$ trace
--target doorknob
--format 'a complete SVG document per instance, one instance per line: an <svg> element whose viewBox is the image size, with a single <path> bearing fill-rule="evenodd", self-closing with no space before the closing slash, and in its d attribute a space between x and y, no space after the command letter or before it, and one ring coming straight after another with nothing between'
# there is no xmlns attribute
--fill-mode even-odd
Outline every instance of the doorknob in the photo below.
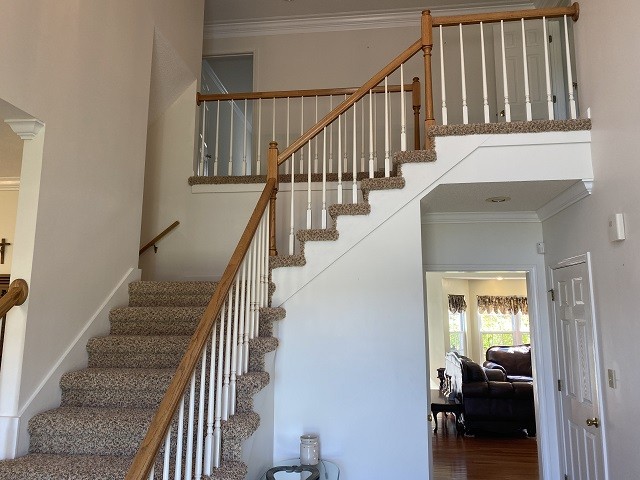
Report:
<svg viewBox="0 0 640 480"><path fill-rule="evenodd" d="M593 417L595 418L587 419L586 421L586 425L589 426L593 426L596 428L600 427L599 426L599 421L597 417Z"/></svg>

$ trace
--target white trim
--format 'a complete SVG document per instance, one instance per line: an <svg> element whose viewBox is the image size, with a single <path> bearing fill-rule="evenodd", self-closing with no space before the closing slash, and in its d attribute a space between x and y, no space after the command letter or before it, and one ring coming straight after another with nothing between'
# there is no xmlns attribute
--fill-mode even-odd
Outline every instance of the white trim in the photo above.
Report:
<svg viewBox="0 0 640 480"><path fill-rule="evenodd" d="M0 177L0 191L15 191L19 190L20 184L20 177Z"/></svg>
<svg viewBox="0 0 640 480"><path fill-rule="evenodd" d="M31 118L33 119L10 119L4 120L18 136L23 140L32 140L38 133L45 124L39 120Z"/></svg>
<svg viewBox="0 0 640 480"><path fill-rule="evenodd" d="M402 10L381 13L355 13L344 15L331 15L303 16L283 18L276 18L269 20L253 20L219 23L207 23L204 27L204 40L223 38L322 32L348 31L370 29L406 27L419 27L421 19L421 10ZM529 2L516 2L508 4L498 4L491 2L487 2L471 8L460 5L447 8L431 8L433 16L441 16L527 9L533 8L533 4Z"/></svg>
<svg viewBox="0 0 640 480"><path fill-rule="evenodd" d="M593 180L582 180L573 185L561 193L539 209L536 212L541 222L550 218L577 202L592 194Z"/></svg>
<svg viewBox="0 0 640 480"><path fill-rule="evenodd" d="M525 211L523 212L452 212L426 213L422 215L422 224L464 224L487 223L539 223L540 220L536 212L531 212Z"/></svg>

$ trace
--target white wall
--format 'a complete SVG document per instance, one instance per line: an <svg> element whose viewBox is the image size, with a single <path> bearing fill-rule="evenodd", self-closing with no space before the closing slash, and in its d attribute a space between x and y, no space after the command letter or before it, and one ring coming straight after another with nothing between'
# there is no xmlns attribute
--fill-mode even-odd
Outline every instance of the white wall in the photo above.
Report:
<svg viewBox="0 0 640 480"><path fill-rule="evenodd" d="M423 284L420 262L419 207L416 200L391 218L313 280L285 303L288 317L279 324L280 345L276 355L275 442L275 461L299 456L299 435L315 431L320 435L321 457L337 462L343 477L355 480L375 478L428 478L427 441L427 391L425 367Z"/></svg>
<svg viewBox="0 0 640 480"><path fill-rule="evenodd" d="M22 165L22 185L35 181L36 192L29 210L18 214L17 232L22 221L32 224L34 238L23 238L23 245L34 243L19 258L16 244L12 274L26 278L30 284L30 300L15 313L29 315L7 328L7 343L24 346L24 358L19 347L3 360L3 399L0 416L18 416L49 371L121 279L136 265L139 242L153 35L154 28L158 27L193 68L196 79L201 35L202 1L188 8L159 0L98 2L90 5L68 0L58 2L36 1L27 3L2 0L0 6L0 59L4 72L0 79L0 97L46 123L46 139L41 147L41 168ZM13 369L15 383L7 386L6 369ZM21 428L26 428L26 418L22 418Z"/></svg>
<svg viewBox="0 0 640 480"><path fill-rule="evenodd" d="M592 153L595 181L592 195L545 222L543 228L547 250L546 261L549 266L562 259L588 251L592 252L595 313L601 335L602 370L614 369L619 382L616 389L606 388L603 400L603 422L607 428L607 446L609 478L640 478L640 464L637 459L637 430L629 418L629 400L637 397L640 390L640 372L636 367L637 336L640 331L637 320L637 306L634 300L638 294L640 264L637 227L640 223L640 212L637 207L640 201L637 127L640 123L640 103L637 93L637 78L640 73L640 60L635 47L638 38L636 20L640 14L640 6L637 2L613 0L604 7L601 1L587 0L580 2L581 9L580 20L575 26L575 31L580 101L583 110L591 106L592 120ZM608 241L607 229L609 216L617 212L624 212L628 240L613 244Z"/></svg>
<svg viewBox="0 0 640 480"><path fill-rule="evenodd" d="M9 125L5 123L3 118L0 118L0 179L4 177L14 178L20 176L20 169L21 165L23 141L15 134Z"/></svg>
<svg viewBox="0 0 640 480"><path fill-rule="evenodd" d="M0 186L0 238L6 238L8 242L13 244L14 238L17 209L18 199L18 190L2 190ZM5 248L4 264L0 264L0 274L9 274L11 270L12 256L13 250L11 246Z"/></svg>

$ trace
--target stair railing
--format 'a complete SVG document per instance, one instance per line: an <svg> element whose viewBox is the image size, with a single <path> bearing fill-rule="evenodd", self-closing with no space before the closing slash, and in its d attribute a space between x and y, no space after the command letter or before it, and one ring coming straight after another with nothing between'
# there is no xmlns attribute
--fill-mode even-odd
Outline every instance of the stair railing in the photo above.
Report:
<svg viewBox="0 0 640 480"><path fill-rule="evenodd" d="M251 340L259 334L259 309L268 305L268 266L270 229L269 206L278 188L276 148L274 143L269 150L267 181L265 187L207 307L194 333L183 357L161 402L125 479L154 479L157 469L162 478L199 478L203 475L211 475L213 469L220 466L222 455L222 424L235 414L236 402L236 382L238 377L248 372Z"/></svg>
<svg viewBox="0 0 640 480"><path fill-rule="evenodd" d="M355 92L357 88L319 89L211 94L197 94L197 102L200 107L200 140L196 171L198 176L227 176L264 175L264 167L260 149L254 149L253 145L263 145L266 139L288 145L293 136L304 133L305 125L312 125L318 121L318 115L322 115L349 95ZM385 93L394 104L400 102L394 98L404 98L410 93L414 118L413 134L415 150L420 148L420 113L421 89L418 77L414 77L412 83L405 84L403 74L398 85L388 84L386 91L382 87L371 90L374 98L373 132L375 136L382 127L379 123L378 105L383 103L381 94ZM339 134L345 143L351 127L345 124L341 132L329 130L330 147L328 153L328 167L331 174L341 162L343 173L353 173L350 162L346 161L347 151L341 161L335 157L338 147L337 141L333 141ZM395 130L406 129L406 119L403 111L390 118L390 129ZM298 173L303 173L307 168L304 158L300 157ZM309 167L312 173L319 173L317 159ZM379 147L376 140L373 147ZM284 173L289 174L288 168Z"/></svg>
<svg viewBox="0 0 640 480"><path fill-rule="evenodd" d="M342 120L352 122L352 162L356 163L359 153L368 155L368 177L373 178L376 174L373 123L374 107L373 92L379 88L384 90L385 144L383 177L391 177L389 113L389 76L422 49L424 57L425 82L425 132L435 124L431 68L433 45L433 27L487 23L520 20L563 17L566 25L568 15L577 20L578 4L563 8L432 18L429 11L422 12L422 36L362 86L356 90L280 153L275 142L269 144L267 182L251 217L180 363L127 475L126 480L154 479L156 467L167 480L172 469L175 478L199 478L212 473L212 469L220 465L222 423L233 415L235 407L235 384L237 376L247 372L250 340L258 331L258 310L268 303L268 257L277 255L276 238L276 194L278 190L278 167L288 161L291 183L290 252L293 248L295 186L296 182L295 155L306 148L307 202L301 210L306 213L308 229L312 228L311 215L312 150L322 161L321 177L322 185L320 230L327 230L327 127L337 122L337 133L342 131ZM352 180L352 203L359 201L355 174ZM400 128L400 151L406 150L406 129ZM575 99L572 78L570 73L567 82L570 101ZM361 121L360 142L357 135L358 115L368 117L369 122ZM369 146L362 145L362 132L368 127ZM565 29L566 58L569 66L568 25ZM346 196L338 187L337 202L342 205ZM322 147L312 148L312 143L320 140L322 133ZM343 167L338 163L338 186ZM464 65L464 46L461 40L461 58ZM505 87L505 108L508 104L508 91ZM406 113L401 100L401 118ZM527 59L525 42L523 57ZM337 146L342 145L339 133ZM572 119L576 116L572 107Z"/></svg>
<svg viewBox="0 0 640 480"><path fill-rule="evenodd" d="M175 221L160 233L147 243L139 249L139 256L147 250L152 247L154 248L154 252L157 252L158 248L156 243L163 238L175 228L180 225L180 221Z"/></svg>
<svg viewBox="0 0 640 480"><path fill-rule="evenodd" d="M16 279L7 286L3 284L0 287L0 367L2 360L2 355L4 340L5 325L6 321L6 315L13 307L22 305L27 299L29 290L27 282L22 279Z"/></svg>

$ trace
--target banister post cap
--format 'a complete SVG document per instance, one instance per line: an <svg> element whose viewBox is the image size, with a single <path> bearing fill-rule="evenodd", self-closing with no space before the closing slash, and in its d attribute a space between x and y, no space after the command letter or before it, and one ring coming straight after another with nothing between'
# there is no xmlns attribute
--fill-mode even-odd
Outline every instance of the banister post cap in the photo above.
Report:
<svg viewBox="0 0 640 480"><path fill-rule="evenodd" d="M278 143L276 141L273 141L269 142L269 147L270 149L274 149L278 147Z"/></svg>

